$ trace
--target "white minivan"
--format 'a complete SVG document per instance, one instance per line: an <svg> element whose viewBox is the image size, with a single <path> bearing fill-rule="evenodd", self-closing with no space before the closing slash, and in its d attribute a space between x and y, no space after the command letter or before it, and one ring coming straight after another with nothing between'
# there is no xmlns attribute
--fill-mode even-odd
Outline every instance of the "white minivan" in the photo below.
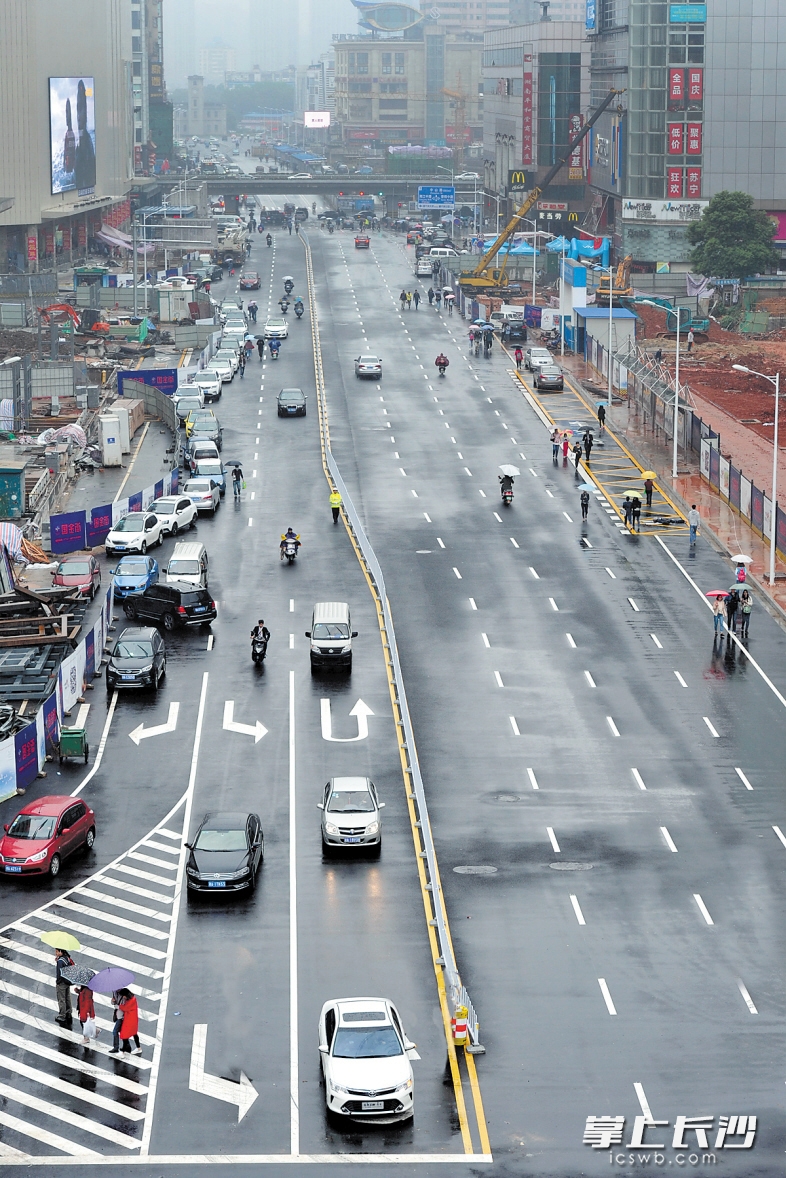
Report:
<svg viewBox="0 0 786 1178"><path fill-rule="evenodd" d="M209 562L205 546L197 542L177 542L165 572L167 583L174 582L184 582L207 589L208 583Z"/></svg>
<svg viewBox="0 0 786 1178"><path fill-rule="evenodd" d="M339 602L323 602L315 604L313 611L311 629L304 634L311 640L310 653L311 669L334 667L345 669L350 673L352 665L352 639L357 637L357 632L352 631L349 607L347 603Z"/></svg>

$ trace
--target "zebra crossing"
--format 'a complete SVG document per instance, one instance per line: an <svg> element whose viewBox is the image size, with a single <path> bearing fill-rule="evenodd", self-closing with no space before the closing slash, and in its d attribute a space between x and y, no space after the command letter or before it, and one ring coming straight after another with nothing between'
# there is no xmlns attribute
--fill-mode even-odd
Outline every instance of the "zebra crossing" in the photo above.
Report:
<svg viewBox="0 0 786 1178"><path fill-rule="evenodd" d="M163 1036L163 993L174 947L174 926L182 879L183 817L177 810L127 852L83 882L0 930L0 1160L49 1157L133 1156L142 1146L156 1050ZM137 978L132 988L138 999L141 1055L112 1055L111 995L94 994L99 1039L84 1047L75 1009L71 1030L53 1021L57 1010L53 951L40 941L40 934L55 928L72 932L83 946L73 959L97 971L111 965L131 969Z"/></svg>

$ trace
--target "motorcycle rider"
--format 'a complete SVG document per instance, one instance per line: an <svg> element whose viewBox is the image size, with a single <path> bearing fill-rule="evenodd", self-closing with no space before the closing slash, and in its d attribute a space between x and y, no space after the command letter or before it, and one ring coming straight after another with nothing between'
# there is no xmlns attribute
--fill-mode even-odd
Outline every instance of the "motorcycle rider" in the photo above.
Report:
<svg viewBox="0 0 786 1178"><path fill-rule="evenodd" d="M440 353L435 360L435 365L438 369L443 370L449 366L449 362L448 358L443 354L445 353Z"/></svg>
<svg viewBox="0 0 786 1178"><path fill-rule="evenodd" d="M264 619L260 618L257 624L251 632L252 641L256 640L263 642L266 646L270 639L270 630L265 626Z"/></svg>
<svg viewBox="0 0 786 1178"><path fill-rule="evenodd" d="M279 300L279 305L281 310L283 314L287 313L289 306L289 300L285 294Z"/></svg>
<svg viewBox="0 0 786 1178"><path fill-rule="evenodd" d="M266 243L268 247L271 247L273 243L272 235L269 232L266 236Z"/></svg>
<svg viewBox="0 0 786 1178"><path fill-rule="evenodd" d="M271 359L277 358L280 348L280 340L274 338L269 341L269 347Z"/></svg>
<svg viewBox="0 0 786 1178"><path fill-rule="evenodd" d="M280 545L280 559L283 560L286 546L293 543L297 552L301 544L299 537L290 526L284 534L282 534Z"/></svg>
<svg viewBox="0 0 786 1178"><path fill-rule="evenodd" d="M514 478L509 474L506 474L498 476L502 496L504 497L505 493L512 490L514 483Z"/></svg>

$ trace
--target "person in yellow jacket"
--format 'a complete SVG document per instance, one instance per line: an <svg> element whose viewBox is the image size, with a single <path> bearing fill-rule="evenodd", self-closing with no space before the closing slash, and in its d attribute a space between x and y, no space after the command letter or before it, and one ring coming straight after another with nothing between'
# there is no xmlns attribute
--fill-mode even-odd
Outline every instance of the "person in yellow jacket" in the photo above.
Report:
<svg viewBox="0 0 786 1178"><path fill-rule="evenodd" d="M342 502L342 498L340 494L336 489L330 495L330 504L333 516L333 520L334 524L338 522L340 509Z"/></svg>

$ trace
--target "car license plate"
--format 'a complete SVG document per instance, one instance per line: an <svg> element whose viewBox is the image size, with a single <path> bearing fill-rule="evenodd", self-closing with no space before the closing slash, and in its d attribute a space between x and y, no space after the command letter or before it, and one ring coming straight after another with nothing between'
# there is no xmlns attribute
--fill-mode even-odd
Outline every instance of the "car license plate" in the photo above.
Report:
<svg viewBox="0 0 786 1178"><path fill-rule="evenodd" d="M293 407L288 407L288 413L294 414L295 412L296 414L296 409Z"/></svg>
<svg viewBox="0 0 786 1178"><path fill-rule="evenodd" d="M21 866L10 866L6 865L4 869L6 873L21 873L22 871Z"/></svg>
<svg viewBox="0 0 786 1178"><path fill-rule="evenodd" d="M137 677L134 675L122 675L121 678L124 681L131 681L135 679Z"/></svg>
<svg viewBox="0 0 786 1178"><path fill-rule="evenodd" d="M361 842L360 837L347 837L343 839L344 843L356 844Z"/></svg>
<svg viewBox="0 0 786 1178"><path fill-rule="evenodd" d="M226 885L225 881L208 881L209 888L224 888Z"/></svg>
<svg viewBox="0 0 786 1178"><path fill-rule="evenodd" d="M362 1111L384 1110L384 1101L364 1101L360 1103Z"/></svg>
<svg viewBox="0 0 786 1178"><path fill-rule="evenodd" d="M198 607L194 607L194 612L204 612L208 608L205 606L202 606Z"/></svg>

